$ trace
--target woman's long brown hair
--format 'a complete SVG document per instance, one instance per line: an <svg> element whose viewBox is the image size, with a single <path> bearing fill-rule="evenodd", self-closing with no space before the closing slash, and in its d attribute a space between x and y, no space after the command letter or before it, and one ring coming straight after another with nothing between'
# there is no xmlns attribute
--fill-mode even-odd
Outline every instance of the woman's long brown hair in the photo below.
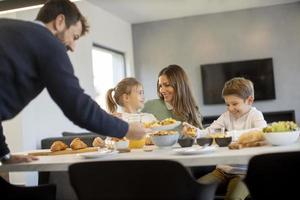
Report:
<svg viewBox="0 0 300 200"><path fill-rule="evenodd" d="M180 66L176 65L169 65L169 66L161 70L158 76L159 77L163 75L164 75L169 79L170 85L174 88L175 94L172 100L173 112L176 116L178 116L190 124L195 126L199 128L202 128L201 118L200 114L199 109L193 96L190 88L190 84L187 76L185 72ZM160 92L159 82L157 80L157 93L160 99L164 100L163 96Z"/></svg>

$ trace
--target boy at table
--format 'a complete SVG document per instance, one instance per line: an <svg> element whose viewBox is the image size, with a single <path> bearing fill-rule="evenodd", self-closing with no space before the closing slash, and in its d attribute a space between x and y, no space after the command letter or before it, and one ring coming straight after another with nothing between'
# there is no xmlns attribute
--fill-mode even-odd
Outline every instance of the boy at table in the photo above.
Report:
<svg viewBox="0 0 300 200"><path fill-rule="evenodd" d="M250 80L240 77L236 77L226 82L222 91L222 95L227 106L227 111L221 115L218 119L211 124L209 128L224 128L229 131L234 130L240 130L256 128L263 128L268 125L264 119L263 114L254 107L252 105L254 101L254 89L253 84ZM247 166L237 165L218 165L216 169L212 172L198 179L199 182L203 182L208 183L213 182L217 182L221 184L225 184L227 187L227 191L225 197L225 199L233 200L234 199L238 200L245 199L249 194L248 190L246 186L242 181L246 172Z"/></svg>

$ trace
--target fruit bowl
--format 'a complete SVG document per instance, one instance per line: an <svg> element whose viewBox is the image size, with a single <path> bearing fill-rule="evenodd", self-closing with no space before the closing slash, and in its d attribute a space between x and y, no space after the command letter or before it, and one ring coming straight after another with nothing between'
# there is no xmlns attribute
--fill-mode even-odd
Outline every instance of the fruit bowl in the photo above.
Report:
<svg viewBox="0 0 300 200"><path fill-rule="evenodd" d="M270 144L278 146L284 145L288 145L294 143L298 140L300 131L288 131L286 132L269 132L264 134L265 138Z"/></svg>
<svg viewBox="0 0 300 200"><path fill-rule="evenodd" d="M267 127L263 128L263 130L265 138L270 144L279 146L282 145L288 145L293 143L296 142L299 137L300 130L299 129L298 125L292 121L281 121L277 122L274 122L268 125Z"/></svg>

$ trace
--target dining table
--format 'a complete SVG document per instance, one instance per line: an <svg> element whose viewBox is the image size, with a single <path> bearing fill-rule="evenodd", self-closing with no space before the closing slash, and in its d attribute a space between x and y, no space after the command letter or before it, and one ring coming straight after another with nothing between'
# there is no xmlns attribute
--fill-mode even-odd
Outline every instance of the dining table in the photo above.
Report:
<svg viewBox="0 0 300 200"><path fill-rule="evenodd" d="M182 148L177 144L168 148L161 148L154 146L146 146L140 149L131 149L130 152L124 151L119 152L114 150L101 149L95 152L61 155L56 155L38 156L38 160L27 163L9 164L8 163L0 165L0 173L17 172L39 172L39 184L49 183L56 184L57 192L56 196L57 200L62 200L77 199L76 195L69 181L68 170L69 166L78 162L84 162L126 160L153 160L157 159L178 161L178 162L187 167L191 167L212 166L220 164L247 164L252 157L259 154L283 152L300 151L300 141L295 142L297 143L283 146L275 146L269 145L265 146L244 148L235 150L230 149L227 147L219 147L215 145L202 147L196 144L191 147ZM15 153L24 155L30 153L34 153L44 151L48 153L50 150L34 150ZM52 178L49 179L50 173Z"/></svg>
<svg viewBox="0 0 300 200"><path fill-rule="evenodd" d="M176 145L168 148L159 148L155 146L146 146L145 148L137 149L133 149L129 152L120 153L117 151L111 152L107 155L101 154L101 156L83 156L86 155L94 155L90 153L62 155L38 156L38 160L27 163L9 164L2 164L0 167L0 172L26 172L31 171L44 172L59 171L68 171L69 166L74 163L81 162L106 161L123 160L149 160L153 159L172 160L177 161L186 167L207 166L222 164L247 164L252 157L259 154L272 153L296 151L300 151L300 141L289 145L281 146L275 146L269 145L257 147L252 147L232 150L227 147L210 146L210 147L201 147L198 145L193 145L192 147L182 148ZM16 154L27 154L34 151L17 152ZM207 151L202 150L206 148ZM41 151L40 149L35 151Z"/></svg>

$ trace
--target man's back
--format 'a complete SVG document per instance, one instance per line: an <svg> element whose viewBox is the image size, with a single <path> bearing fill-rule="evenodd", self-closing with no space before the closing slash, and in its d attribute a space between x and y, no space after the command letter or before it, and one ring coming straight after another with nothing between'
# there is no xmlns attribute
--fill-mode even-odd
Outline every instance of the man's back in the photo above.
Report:
<svg viewBox="0 0 300 200"><path fill-rule="evenodd" d="M46 88L51 97L69 119L75 124L90 131L113 137L122 137L126 136L133 139L140 139L146 132L141 123L135 123L129 124L119 119L108 114L88 95L84 91L80 86L78 78L74 74L73 66L65 50L75 50L75 41L88 32L88 24L85 18L80 12L76 5L68 0L48 0L40 10L36 19L40 21L40 26L36 23L7 19L0 19L0 162L4 161L15 163L37 159L29 156L14 155L10 156L10 152L5 140L2 129L1 122L12 118L17 114L33 99L45 88Z"/></svg>
<svg viewBox="0 0 300 200"><path fill-rule="evenodd" d="M101 109L99 105L93 101L89 95L85 94L83 89L80 87L78 79L74 74L74 70L66 51L66 47L45 27L36 23L20 21L16 20L0 19L0 115L0 121L12 118L19 112L46 87L51 97L67 117L77 125L81 127L97 133L102 133L109 136L119 137L123 137L128 129L128 124L116 118L111 116Z"/></svg>
<svg viewBox="0 0 300 200"><path fill-rule="evenodd" d="M45 86L43 82L40 78L40 72L45 61L46 57L49 52L56 51L63 47L53 35L46 28L41 25L29 22L6 19L0 19L0 100L0 116L2 120L9 119L16 115L19 112L35 97L42 91ZM53 44L50 46L46 44Z"/></svg>

